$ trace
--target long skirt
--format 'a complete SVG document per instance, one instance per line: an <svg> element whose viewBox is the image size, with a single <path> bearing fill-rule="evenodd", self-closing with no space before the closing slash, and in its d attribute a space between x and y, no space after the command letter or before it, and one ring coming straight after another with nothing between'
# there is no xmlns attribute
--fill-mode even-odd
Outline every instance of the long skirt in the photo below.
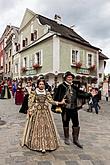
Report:
<svg viewBox="0 0 110 165"><path fill-rule="evenodd" d="M18 91L16 91L15 100L15 104L18 105L22 105L24 97L24 92L20 90Z"/></svg>
<svg viewBox="0 0 110 165"><path fill-rule="evenodd" d="M54 121L52 115L48 106L44 105L44 106L43 110L39 105L37 106L33 106L34 110L34 111L31 116L27 115L27 119L24 131L22 142L22 146L26 145L29 149L43 152L46 151L51 151L57 149L59 145L58 135L57 131L55 127Z"/></svg>
<svg viewBox="0 0 110 165"><path fill-rule="evenodd" d="M21 113L27 114L28 106L28 98L29 94L26 94L24 97L24 99L21 107L19 111Z"/></svg>
<svg viewBox="0 0 110 165"><path fill-rule="evenodd" d="M8 86L4 86L2 89L1 94L1 99L10 99L11 98L11 94L9 89Z"/></svg>
<svg viewBox="0 0 110 165"><path fill-rule="evenodd" d="M0 95L3 87L3 86L0 85Z"/></svg>

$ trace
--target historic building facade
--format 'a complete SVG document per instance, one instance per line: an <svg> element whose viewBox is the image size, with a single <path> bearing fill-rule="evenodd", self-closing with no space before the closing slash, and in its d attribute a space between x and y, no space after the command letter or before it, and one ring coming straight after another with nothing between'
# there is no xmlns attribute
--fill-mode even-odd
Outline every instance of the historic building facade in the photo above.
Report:
<svg viewBox="0 0 110 165"><path fill-rule="evenodd" d="M87 41L80 36L72 29L62 24L60 16L55 15L53 20L45 17L41 15L37 14L27 8L26 10L19 29L18 41L14 44L15 48L12 54L13 59L11 64L13 67L8 71L12 71L12 78L18 78L33 77L35 78L41 74L45 75L46 79L52 84L56 84L61 82L63 74L68 70L72 72L75 76L75 80L83 83L84 84L86 83L91 84L92 82L96 82L100 75L99 71L104 65L104 61L107 57L102 57L102 52L100 55L101 49L92 45ZM10 52L10 41L14 39L10 38L7 41L7 45L5 48L5 52ZM7 64L9 69L10 64L9 63L9 57L7 61L5 58L5 65ZM5 67L5 73L6 71L6 65ZM11 72L10 74L9 76L11 76ZM103 72L104 74L104 69Z"/></svg>

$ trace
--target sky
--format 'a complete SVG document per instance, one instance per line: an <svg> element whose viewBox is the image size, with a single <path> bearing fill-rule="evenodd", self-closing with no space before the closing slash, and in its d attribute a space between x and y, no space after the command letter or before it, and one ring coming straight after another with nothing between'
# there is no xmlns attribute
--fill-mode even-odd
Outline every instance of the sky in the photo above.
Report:
<svg viewBox="0 0 110 165"><path fill-rule="evenodd" d="M110 0L91 0L93 1L85 0L0 0L0 36L2 35L7 25L11 25L19 27L20 25L25 12L26 8L28 8L33 11L37 14L40 14L51 19L54 19L54 15L57 14L61 17L62 24L69 26L74 26L74 30L80 35L94 46L95 46L101 49L103 54L110 58L110 9ZM105 74L106 74L110 73L110 60L107 60L107 64L105 70Z"/></svg>

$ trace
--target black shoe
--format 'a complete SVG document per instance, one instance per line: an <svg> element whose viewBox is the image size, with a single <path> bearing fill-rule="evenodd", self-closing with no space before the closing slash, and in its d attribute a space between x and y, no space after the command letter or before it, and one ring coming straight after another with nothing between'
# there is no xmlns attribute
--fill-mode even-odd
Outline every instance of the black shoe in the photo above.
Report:
<svg viewBox="0 0 110 165"><path fill-rule="evenodd" d="M77 141L72 142L78 147L83 149L83 146Z"/></svg>
<svg viewBox="0 0 110 165"><path fill-rule="evenodd" d="M66 145L70 145L70 142L68 138L65 138L64 142Z"/></svg>

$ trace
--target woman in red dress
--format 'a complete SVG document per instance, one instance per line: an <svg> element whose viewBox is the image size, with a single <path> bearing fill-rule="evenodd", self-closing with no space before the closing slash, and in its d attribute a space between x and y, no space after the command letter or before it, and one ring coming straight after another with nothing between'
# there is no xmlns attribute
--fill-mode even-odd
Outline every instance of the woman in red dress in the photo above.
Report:
<svg viewBox="0 0 110 165"><path fill-rule="evenodd" d="M19 82L17 86L17 88L15 96L15 104L18 105L22 105L24 97L24 92L22 86L22 82Z"/></svg>

